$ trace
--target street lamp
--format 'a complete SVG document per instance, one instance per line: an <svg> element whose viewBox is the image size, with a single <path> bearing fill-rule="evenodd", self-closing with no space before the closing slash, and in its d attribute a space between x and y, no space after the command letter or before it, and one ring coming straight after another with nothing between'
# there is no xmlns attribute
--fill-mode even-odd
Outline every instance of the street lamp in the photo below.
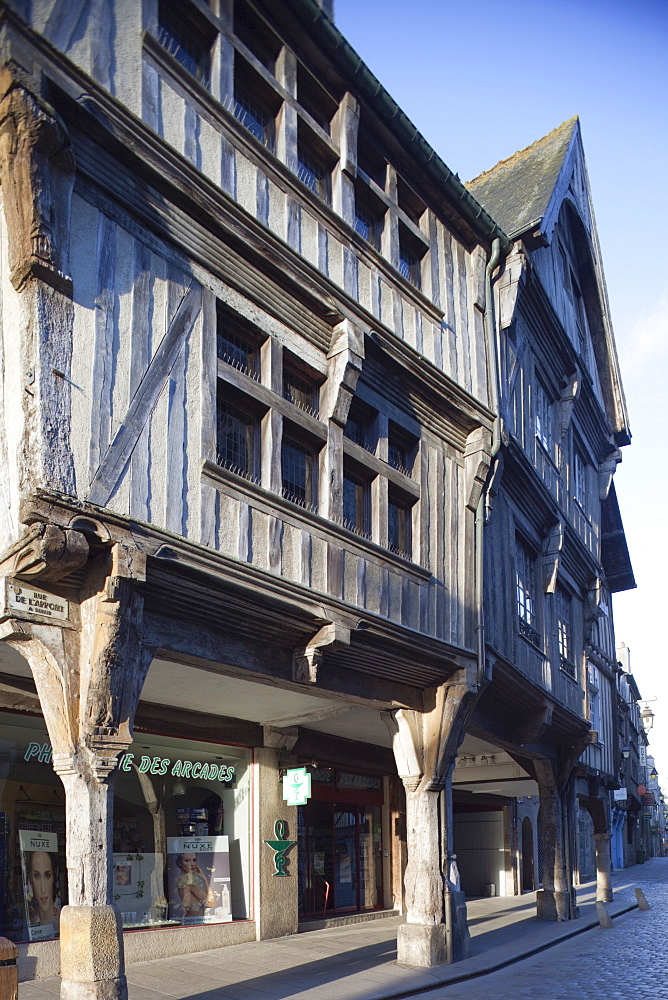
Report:
<svg viewBox="0 0 668 1000"><path fill-rule="evenodd" d="M624 759L628 759L630 755L630 748L628 745L624 745L621 750L621 754Z"/></svg>
<svg viewBox="0 0 668 1000"><path fill-rule="evenodd" d="M658 772L657 772L655 767L653 767L651 771L649 776L651 781L655 781L656 780L658 776Z"/></svg>
<svg viewBox="0 0 668 1000"><path fill-rule="evenodd" d="M646 704L640 713L641 723L645 732L649 732L653 728L654 714Z"/></svg>

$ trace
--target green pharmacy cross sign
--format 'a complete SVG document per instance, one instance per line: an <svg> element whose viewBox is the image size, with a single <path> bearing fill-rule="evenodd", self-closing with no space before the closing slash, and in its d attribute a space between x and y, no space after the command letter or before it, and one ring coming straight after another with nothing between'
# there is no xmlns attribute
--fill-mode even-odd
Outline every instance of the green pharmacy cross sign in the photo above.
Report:
<svg viewBox="0 0 668 1000"><path fill-rule="evenodd" d="M311 795L311 775L307 772L306 767L288 769L283 779L283 797L288 805L298 806L306 804Z"/></svg>

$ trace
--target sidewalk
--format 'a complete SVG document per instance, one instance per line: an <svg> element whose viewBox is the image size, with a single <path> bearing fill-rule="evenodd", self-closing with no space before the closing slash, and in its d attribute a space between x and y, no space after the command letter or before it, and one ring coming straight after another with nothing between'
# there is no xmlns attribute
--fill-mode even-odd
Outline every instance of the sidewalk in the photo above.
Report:
<svg viewBox="0 0 668 1000"><path fill-rule="evenodd" d="M392 917L362 923L301 933L293 936L130 965L126 970L129 986L129 1000L333 1000L392 1000L442 985L484 975L598 925L595 907L595 883L590 883L578 888L579 919L562 923L539 922L535 918L535 894L474 900L467 904L472 948L472 958L454 965L424 970L396 965L396 930L402 918ZM613 917L637 907L633 890L647 864L612 874L615 901L607 907ZM20 984L18 1000L52 1000L59 995L60 979L52 978Z"/></svg>

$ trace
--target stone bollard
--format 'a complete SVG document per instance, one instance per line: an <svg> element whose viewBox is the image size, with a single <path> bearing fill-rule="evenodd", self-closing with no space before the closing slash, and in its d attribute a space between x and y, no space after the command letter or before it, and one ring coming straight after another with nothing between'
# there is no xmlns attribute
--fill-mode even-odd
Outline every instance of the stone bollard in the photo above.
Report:
<svg viewBox="0 0 668 1000"><path fill-rule="evenodd" d="M651 908L650 905L646 899L643 892L641 888L637 887L634 889L637 900L639 909L642 910L648 910Z"/></svg>
<svg viewBox="0 0 668 1000"><path fill-rule="evenodd" d="M608 929L612 928L612 920L603 901L596 901L596 908L600 927L604 929Z"/></svg>
<svg viewBox="0 0 668 1000"><path fill-rule="evenodd" d="M18 975L17 960L18 950L15 944L4 937L0 937L0 997L3 1000L18 1000Z"/></svg>

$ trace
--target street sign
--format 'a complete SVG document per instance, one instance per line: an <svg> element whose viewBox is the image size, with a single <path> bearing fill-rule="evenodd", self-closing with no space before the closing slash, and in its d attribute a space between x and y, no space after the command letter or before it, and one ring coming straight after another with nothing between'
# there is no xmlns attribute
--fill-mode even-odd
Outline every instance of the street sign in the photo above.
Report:
<svg viewBox="0 0 668 1000"><path fill-rule="evenodd" d="M288 769L283 779L283 797L287 804L297 806L306 804L311 795L311 775L307 772L306 767Z"/></svg>
<svg viewBox="0 0 668 1000"><path fill-rule="evenodd" d="M69 622L69 602L65 599L44 591L29 587L15 581L7 581L5 604L5 614L17 614L23 617L37 617L41 619L50 619L61 622Z"/></svg>

